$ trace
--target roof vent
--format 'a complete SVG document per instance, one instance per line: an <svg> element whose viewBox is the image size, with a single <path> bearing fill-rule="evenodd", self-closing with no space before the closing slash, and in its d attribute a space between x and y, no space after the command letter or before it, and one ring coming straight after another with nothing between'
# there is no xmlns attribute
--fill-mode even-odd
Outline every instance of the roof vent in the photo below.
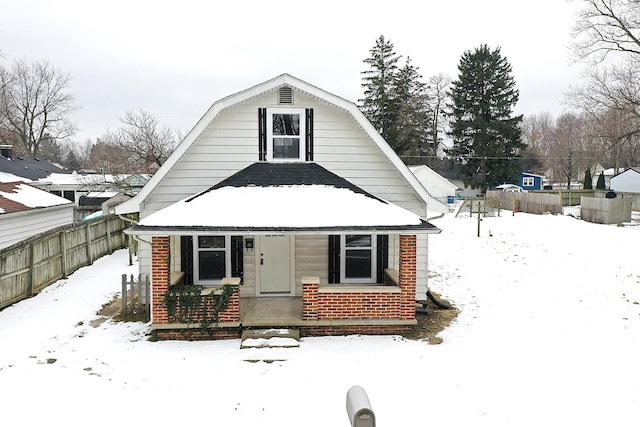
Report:
<svg viewBox="0 0 640 427"><path fill-rule="evenodd" d="M278 96L278 103L281 104L287 104L292 105L293 103L293 91L291 87L287 86L284 86L279 89Z"/></svg>

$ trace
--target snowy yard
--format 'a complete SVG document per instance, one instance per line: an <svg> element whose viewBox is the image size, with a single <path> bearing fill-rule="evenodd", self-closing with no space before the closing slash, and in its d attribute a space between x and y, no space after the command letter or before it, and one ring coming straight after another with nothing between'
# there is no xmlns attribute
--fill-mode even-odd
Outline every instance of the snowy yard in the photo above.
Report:
<svg viewBox="0 0 640 427"><path fill-rule="evenodd" d="M568 217L502 213L502 217L483 219L481 237L476 237L477 220L446 217L432 222L444 231L430 238L431 288L450 300L462 311L456 321L440 335L445 341L437 346L395 337L348 336L303 339L298 349L239 349L239 340L196 342L149 342L146 324L106 322L95 328L90 325L98 310L120 290L120 274L133 272L124 250L103 259L48 288L38 296L0 311L0 417L3 425L113 425L332 426L350 426L345 409L345 394L352 385L362 385L369 395L379 427L426 425L482 426L579 425L636 426L640 401L640 227L620 227L591 224Z"/></svg>

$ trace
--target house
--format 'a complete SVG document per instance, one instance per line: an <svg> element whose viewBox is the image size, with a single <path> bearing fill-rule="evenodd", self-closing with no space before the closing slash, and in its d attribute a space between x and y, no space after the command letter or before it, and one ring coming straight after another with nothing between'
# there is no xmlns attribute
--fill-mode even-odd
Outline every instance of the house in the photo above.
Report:
<svg viewBox="0 0 640 427"><path fill-rule="evenodd" d="M430 195L354 104L292 76L284 74L215 102L138 194L116 207L116 214L139 214L139 223L126 231L138 238L140 274L151 276L152 329L159 338L211 337L239 336L241 329L262 326L297 327L303 335L360 333L401 333L415 324L415 301L426 299L428 268L428 235L441 231L426 221ZM188 302L198 313L189 319L177 314L176 307L184 308L187 303L167 303L194 290L198 293ZM226 309L215 311L210 298L214 294ZM193 317L200 322L201 329L193 329ZM280 313L293 313L285 319Z"/></svg>
<svg viewBox="0 0 640 427"><path fill-rule="evenodd" d="M640 193L640 167L633 167L627 169L622 172L615 175L610 178L610 186L611 190L618 192Z"/></svg>
<svg viewBox="0 0 640 427"><path fill-rule="evenodd" d="M17 181L13 182L0 183L0 231L0 248L4 248L35 235L57 227L73 223L74 204L63 198L34 187L24 182Z"/></svg>
<svg viewBox="0 0 640 427"><path fill-rule="evenodd" d="M545 178L544 176L525 172L522 172L518 177L518 186L522 188L522 189L526 191L537 190L542 190L543 186L543 181Z"/></svg>
<svg viewBox="0 0 640 427"><path fill-rule="evenodd" d="M13 154L13 145L0 145L0 174L16 177L21 181L28 182L36 181L46 177L54 173L59 174L70 174L71 172L45 160L40 158L24 156L17 156Z"/></svg>
<svg viewBox="0 0 640 427"><path fill-rule="evenodd" d="M433 200L429 200L429 210L443 213L449 211L449 205L454 203L458 195L459 187L426 165L408 166L411 171L418 179L428 192L432 196Z"/></svg>

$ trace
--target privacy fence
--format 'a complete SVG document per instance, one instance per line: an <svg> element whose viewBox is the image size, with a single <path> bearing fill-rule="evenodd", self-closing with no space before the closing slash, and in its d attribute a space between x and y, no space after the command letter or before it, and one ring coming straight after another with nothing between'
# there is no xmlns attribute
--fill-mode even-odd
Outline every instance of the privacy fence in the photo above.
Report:
<svg viewBox="0 0 640 427"><path fill-rule="evenodd" d="M486 194L487 200L503 209L511 210L515 212L524 212L536 214L550 213L555 214L563 214L563 206L580 205L580 216L585 221L604 224L619 224L630 221L633 203L636 199L637 195L629 193L616 194L614 198L607 197L612 192L588 190L567 192L569 191L545 191L511 192L489 190ZM579 194L580 198L576 199Z"/></svg>
<svg viewBox="0 0 640 427"><path fill-rule="evenodd" d="M83 266L91 265L95 260L116 250L127 246L127 237L122 231L128 226L126 222L113 214L95 219L57 228L30 238L0 250L0 309L26 298L30 297L56 281L67 276Z"/></svg>

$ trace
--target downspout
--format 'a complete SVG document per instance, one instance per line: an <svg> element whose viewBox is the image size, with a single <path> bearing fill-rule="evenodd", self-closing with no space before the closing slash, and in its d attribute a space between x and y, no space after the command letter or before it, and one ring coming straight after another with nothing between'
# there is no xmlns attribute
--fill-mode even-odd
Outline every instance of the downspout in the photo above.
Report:
<svg viewBox="0 0 640 427"><path fill-rule="evenodd" d="M117 214L119 218L134 225L138 225L138 222L121 214ZM136 241L146 243L150 245L152 244L152 242L144 240L137 235L133 234L130 235L136 240Z"/></svg>

